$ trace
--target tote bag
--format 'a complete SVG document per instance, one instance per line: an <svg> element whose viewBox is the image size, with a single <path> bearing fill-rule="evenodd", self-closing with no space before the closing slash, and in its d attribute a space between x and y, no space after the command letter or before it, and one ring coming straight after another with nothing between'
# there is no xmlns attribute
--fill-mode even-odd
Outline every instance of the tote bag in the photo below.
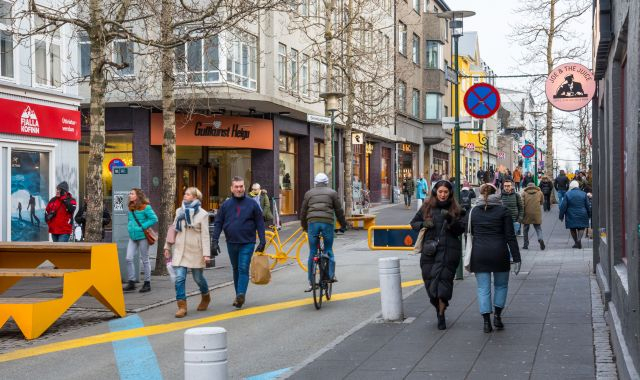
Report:
<svg viewBox="0 0 640 380"><path fill-rule="evenodd" d="M253 254L250 265L250 275L252 283L258 285L265 285L269 283L271 278L269 264L269 258L267 255Z"/></svg>
<svg viewBox="0 0 640 380"><path fill-rule="evenodd" d="M421 253L424 237L427 228L422 227L420 230L414 246L414 248L411 254L412 254L416 255Z"/></svg>
<svg viewBox="0 0 640 380"><path fill-rule="evenodd" d="M471 255L473 244L473 236L471 230L471 218L474 207L470 210L468 218L467 234L463 265L466 271L470 271L470 265Z"/></svg>

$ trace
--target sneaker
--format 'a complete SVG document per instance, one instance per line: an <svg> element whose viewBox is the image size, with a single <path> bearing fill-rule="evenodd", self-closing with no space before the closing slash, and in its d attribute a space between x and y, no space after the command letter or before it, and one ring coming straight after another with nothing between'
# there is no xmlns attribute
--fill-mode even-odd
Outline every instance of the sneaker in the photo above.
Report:
<svg viewBox="0 0 640 380"><path fill-rule="evenodd" d="M242 307L245 301L245 297L244 294L240 294L238 295L237 295L233 304L233 306L239 309Z"/></svg>
<svg viewBox="0 0 640 380"><path fill-rule="evenodd" d="M123 288L123 291L128 292L132 291L136 289L134 281L128 281L127 285Z"/></svg>
<svg viewBox="0 0 640 380"><path fill-rule="evenodd" d="M334 283L338 282L337 278L335 276L330 280L329 281L330 283Z"/></svg>
<svg viewBox="0 0 640 380"><path fill-rule="evenodd" d="M543 240L541 239L539 240L540 248L541 250L545 250L545 244Z"/></svg>
<svg viewBox="0 0 640 380"><path fill-rule="evenodd" d="M308 285L310 286L303 292L307 292L307 293L312 291L313 290L313 286L312 285Z"/></svg>
<svg viewBox="0 0 640 380"><path fill-rule="evenodd" d="M150 291L151 290L150 286L150 282L149 281L145 281L142 287L139 291L141 293L145 293Z"/></svg>
<svg viewBox="0 0 640 380"><path fill-rule="evenodd" d="M525 249L528 249L528 245L525 245L521 248Z"/></svg>

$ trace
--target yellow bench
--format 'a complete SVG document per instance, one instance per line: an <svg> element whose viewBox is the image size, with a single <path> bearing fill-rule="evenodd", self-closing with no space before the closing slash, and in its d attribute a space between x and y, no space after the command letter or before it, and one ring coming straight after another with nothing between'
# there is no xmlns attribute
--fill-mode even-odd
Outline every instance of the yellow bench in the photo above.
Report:
<svg viewBox="0 0 640 380"><path fill-rule="evenodd" d="M377 215L369 214L365 215L357 215L346 217L347 222L351 222L353 229L363 229L367 230L376 224L375 220ZM341 228L339 222L336 222L337 228Z"/></svg>
<svg viewBox="0 0 640 380"><path fill-rule="evenodd" d="M63 278L63 291L62 298L0 298L0 328L12 317L26 339L35 339L45 331L81 297L86 291L118 316L122 317L126 315L116 245L97 243L0 243L0 295L24 277ZM48 269L36 268L47 260L53 263L56 269Z"/></svg>

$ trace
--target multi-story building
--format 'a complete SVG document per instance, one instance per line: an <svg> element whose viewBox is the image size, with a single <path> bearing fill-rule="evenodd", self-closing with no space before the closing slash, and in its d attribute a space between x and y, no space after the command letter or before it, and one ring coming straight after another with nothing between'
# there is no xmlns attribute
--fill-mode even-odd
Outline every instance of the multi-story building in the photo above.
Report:
<svg viewBox="0 0 640 380"><path fill-rule="evenodd" d="M72 63L77 57L72 40L72 31L69 26L41 29L45 23L34 14L18 23L17 18L26 11L26 2L0 0L0 195L0 241L49 241L48 229L45 222L44 211L50 198L54 196L56 185L63 181L68 183L72 194L76 195L78 188L78 141L80 137L80 100L77 96L77 88L70 76ZM53 5L46 1L39 2L41 6ZM43 33L33 34L38 27Z"/></svg>

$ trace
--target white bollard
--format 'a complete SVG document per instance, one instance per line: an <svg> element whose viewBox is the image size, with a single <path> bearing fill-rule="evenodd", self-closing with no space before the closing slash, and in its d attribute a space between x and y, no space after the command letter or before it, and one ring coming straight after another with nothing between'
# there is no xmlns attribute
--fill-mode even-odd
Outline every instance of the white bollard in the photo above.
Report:
<svg viewBox="0 0 640 380"><path fill-rule="evenodd" d="M399 258L394 257L384 258L379 259L379 274L382 314L382 318L387 321L400 321L404 319L403 310L400 268Z"/></svg>
<svg viewBox="0 0 640 380"><path fill-rule="evenodd" d="M228 380L227 344L226 329L219 327L201 327L187 330L184 335L184 380Z"/></svg>

